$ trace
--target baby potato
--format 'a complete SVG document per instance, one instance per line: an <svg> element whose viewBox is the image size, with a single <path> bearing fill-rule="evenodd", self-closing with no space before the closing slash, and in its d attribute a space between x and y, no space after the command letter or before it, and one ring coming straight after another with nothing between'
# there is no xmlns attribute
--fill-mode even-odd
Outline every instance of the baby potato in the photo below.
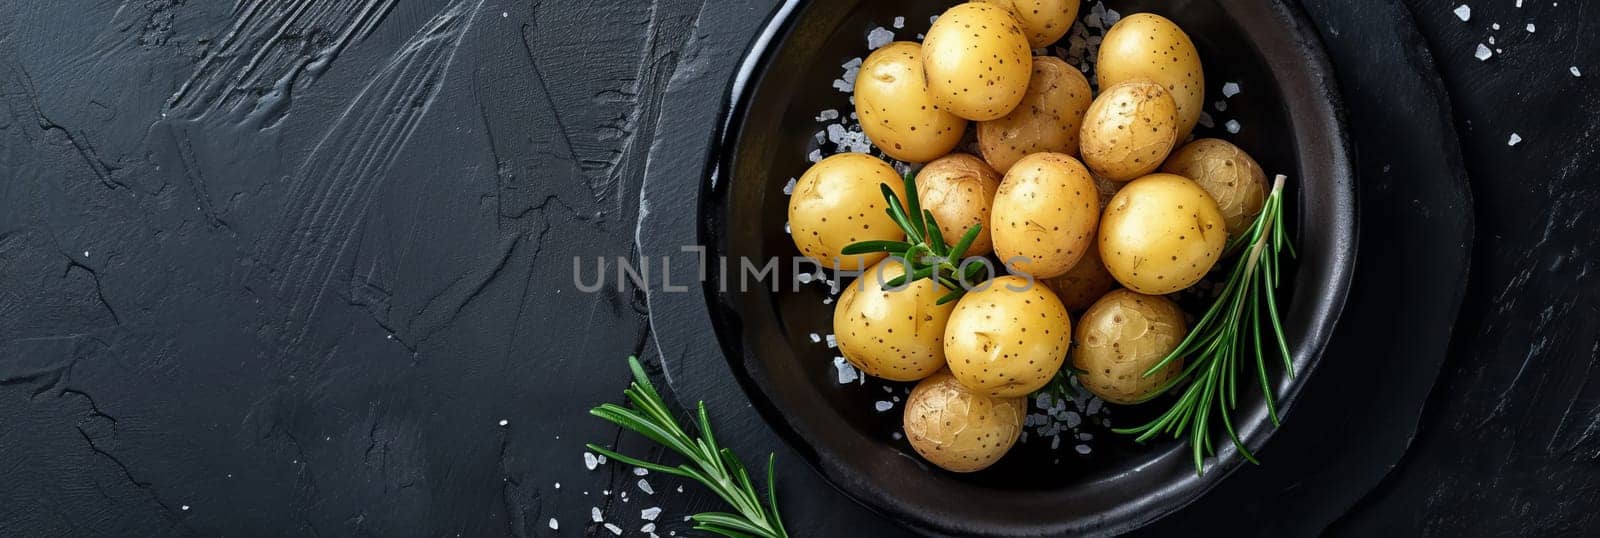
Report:
<svg viewBox="0 0 1600 538"><path fill-rule="evenodd" d="M967 123L965 119L938 109L929 94L923 71L922 47L918 43L899 41L881 47L868 56L861 66L854 87L855 110L865 133L876 146L891 157L906 162L927 162L949 153L961 140Z"/></svg>
<svg viewBox="0 0 1600 538"><path fill-rule="evenodd" d="M1076 330L1077 345L1072 352L1072 365L1084 372L1076 375L1084 387L1107 402L1119 404L1135 404L1144 401L1183 370L1182 358L1175 359L1160 370L1147 377L1143 374L1159 363L1181 343L1187 332L1183 313L1177 305L1165 297L1144 295L1126 290L1109 292L1080 317Z"/></svg>
<svg viewBox="0 0 1600 538"><path fill-rule="evenodd" d="M836 267L841 270L858 271L885 258L887 253L874 253L855 256L842 256L840 251L851 243L867 240L901 241L905 239L903 232L886 213L880 184L887 184L903 201L905 197L903 181L892 167L878 158L858 153L843 153L828 157L812 165L797 181L789 200L788 216L792 238L801 253L828 267Z"/></svg>
<svg viewBox="0 0 1600 538"><path fill-rule="evenodd" d="M984 3L970 2L955 6L946 11L932 24L924 39L922 52L929 91L940 109L970 120L983 121L1003 117L1015 108L1026 92L1031 71L1031 49L1017 19L1006 8Z"/></svg>
<svg viewBox="0 0 1600 538"><path fill-rule="evenodd" d="M1092 245L1099 214L1098 190L1087 169L1073 157L1057 153L1035 153L1017 162L1001 181L990 216L995 252L1006 267L1040 278L1057 277L1072 268Z"/></svg>
<svg viewBox="0 0 1600 538"><path fill-rule="evenodd" d="M849 362L868 375L893 381L914 381L931 375L945 366L942 336L947 321L955 304L938 305L937 300L949 291L931 279L922 279L899 288L886 288L883 284L905 273L905 265L901 259L891 258L880 262L861 275L841 294L834 312L833 323L838 348Z"/></svg>
<svg viewBox="0 0 1600 538"><path fill-rule="evenodd" d="M988 467L1000 459L1020 437L1026 406L1024 398L996 398L975 392L963 386L948 371L941 371L918 383L908 397L903 417L903 427L908 441L921 456L938 467L957 473L974 472Z"/></svg>
<svg viewBox="0 0 1600 538"><path fill-rule="evenodd" d="M963 385L981 394L1005 398L1022 397L1046 385L1058 371L1067 353L1071 340L1071 326L1066 309L1049 289L1023 277L1008 275L993 279L962 297L950 317L944 333L945 357L952 373Z"/></svg>
<svg viewBox="0 0 1600 538"><path fill-rule="evenodd" d="M1057 41L1066 34L1077 19L1080 7L1080 0L978 0L984 2L998 5L1008 8L1021 24L1026 34L1030 48L1043 48Z"/></svg>
<svg viewBox="0 0 1600 538"><path fill-rule="evenodd" d="M982 160L971 155L958 153L940 158L928 164L917 173L916 182L921 207L933 213L943 236L951 243L958 241L973 224L984 224L966 254L970 256L985 255L993 251L991 232L988 227L990 211L1001 177Z"/></svg>
<svg viewBox="0 0 1600 538"><path fill-rule="evenodd" d="M1176 143L1178 135L1176 109L1170 95L1161 85L1140 80L1122 83L1108 88L1103 86L1102 94L1091 104L1085 116L1081 134L1081 152L1085 164L1099 176L1115 181L1127 181L1155 171L1165 159Z"/></svg>
<svg viewBox="0 0 1600 538"><path fill-rule="evenodd" d="M1155 14L1139 13L1122 18L1107 31L1099 48L1096 69L1099 88L1105 88L1133 80L1147 80L1156 82L1166 88L1174 100L1178 112L1177 139L1184 140L1197 122L1205 104L1205 87L1204 74L1199 55L1189 36L1172 21Z"/></svg>
<svg viewBox="0 0 1600 538"><path fill-rule="evenodd" d="M1266 177L1260 165L1240 148L1223 140L1207 138L1193 141L1173 153L1163 167L1163 172L1179 175L1195 181L1210 194L1217 203L1227 224L1227 230L1231 237L1237 235L1250 225L1263 206L1265 198Z"/></svg>
<svg viewBox="0 0 1600 538"><path fill-rule="evenodd" d="M1065 274L1041 281L1054 292L1069 312L1081 312L1088 308L1115 286L1116 281L1106 268L1100 257L1098 249L1091 245L1085 252L1083 257Z"/></svg>
<svg viewBox="0 0 1600 538"><path fill-rule="evenodd" d="M1079 137L1084 116L1093 98L1092 90L1087 79L1079 70L1052 56L1034 57L1031 80L1022 101L1011 113L1001 118L979 123L977 130L977 139L985 160L999 172L1004 174L1017 161L1031 153L1050 152L1078 155Z"/></svg>
<svg viewBox="0 0 1600 538"><path fill-rule="evenodd" d="M1099 250L1108 270L1124 287L1148 295L1161 295L1187 288L1200 280L1218 260L1226 243L1226 224L1215 202L1197 183L1181 176L1159 173L1143 177L1127 184L1115 195L1105 211L1099 232Z"/></svg>

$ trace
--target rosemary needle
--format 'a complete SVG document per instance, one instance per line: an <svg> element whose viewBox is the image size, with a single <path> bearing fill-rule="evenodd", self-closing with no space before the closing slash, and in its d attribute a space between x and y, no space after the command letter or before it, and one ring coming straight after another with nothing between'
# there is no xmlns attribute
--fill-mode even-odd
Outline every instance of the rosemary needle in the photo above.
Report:
<svg viewBox="0 0 1600 538"><path fill-rule="evenodd" d="M1189 442L1197 474L1204 474L1204 458L1215 453L1211 438L1213 418L1219 418L1231 442L1248 461L1259 463L1237 434L1230 415L1236 407L1240 373L1252 362L1264 395L1273 426L1280 424L1267 369L1270 354L1281 356L1286 373L1293 377L1293 368L1274 293L1279 284L1280 253L1295 254L1286 239L1283 223L1283 192L1286 176L1278 175L1254 223L1227 245L1230 251L1242 246L1244 251L1230 272L1220 295L1175 350L1145 372L1146 377L1185 357L1189 362L1180 374L1151 395L1150 399L1188 381L1181 394L1164 413L1143 425L1114 431L1135 436L1140 443L1165 433Z"/></svg>
<svg viewBox="0 0 1600 538"><path fill-rule="evenodd" d="M742 462L728 449L719 446L713 434L704 403L699 403L696 416L699 436L694 435L674 418L667 405L648 379L636 357L629 356L629 365L635 380L624 393L633 408L607 403L591 409L590 413L641 435L677 453L689 462L673 467L636 459L591 443L588 448L609 458L634 466L694 480L704 485L734 509L735 513L711 512L692 515L696 530L731 537L787 538L787 534L780 517L775 494L775 455L769 454L767 462L767 495L764 503Z"/></svg>

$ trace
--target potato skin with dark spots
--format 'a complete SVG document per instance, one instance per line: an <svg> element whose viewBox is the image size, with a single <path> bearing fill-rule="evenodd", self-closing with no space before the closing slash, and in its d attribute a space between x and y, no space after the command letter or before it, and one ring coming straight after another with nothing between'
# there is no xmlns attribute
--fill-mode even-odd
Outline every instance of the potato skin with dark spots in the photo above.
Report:
<svg viewBox="0 0 1600 538"><path fill-rule="evenodd" d="M1181 372L1184 360L1177 358L1147 378L1144 373L1158 364L1181 343L1187 332L1182 310L1169 299L1159 296L1142 295L1128 290L1115 290L1105 295L1085 312L1076 326L1076 345L1072 352L1073 366L1084 372L1075 375L1083 386L1107 402L1126 405L1139 403L1155 395L1156 391Z"/></svg>
<svg viewBox="0 0 1600 538"><path fill-rule="evenodd" d="M1103 89L1132 80L1147 80L1156 82L1166 88L1174 100L1178 112L1177 141L1186 139L1203 111L1205 100L1205 77L1199 54L1190 37L1171 20L1151 13L1137 13L1121 19L1108 30L1100 46L1096 63L1098 86Z"/></svg>
<svg viewBox="0 0 1600 538"><path fill-rule="evenodd" d="M1216 201L1227 223L1229 236L1237 236L1249 226L1264 205L1267 183L1264 171L1258 163L1240 148L1223 140L1208 138L1193 141L1173 153L1162 168L1164 172L1186 177L1200 184Z"/></svg>
<svg viewBox="0 0 1600 538"><path fill-rule="evenodd" d="M1140 79L1104 88L1086 112L1080 137L1083 162L1097 175L1115 181L1127 181L1157 170L1176 144L1178 130L1176 111L1172 98L1161 85Z"/></svg>
<svg viewBox="0 0 1600 538"><path fill-rule="evenodd" d="M791 237L802 254L816 260L824 267L853 271L859 271L885 258L886 253L874 253L855 256L841 256L842 249L851 243L868 240L904 241L904 233L885 212L885 204L880 184L887 184L904 203L904 182L892 167L876 157L858 153L844 153L828 157L812 165L797 181L789 200L788 213Z"/></svg>
<svg viewBox="0 0 1600 538"><path fill-rule="evenodd" d="M923 44L924 69L930 92L940 109L970 120L984 121L1003 117L1016 107L1025 94L1031 73L1032 56L1030 47L1019 22L1007 9L987 3L969 2L950 8L935 21L926 34Z"/></svg>
<svg viewBox="0 0 1600 538"><path fill-rule="evenodd" d="M1058 276L1070 270L1094 244L1095 232L1100 215L1099 193L1089 172L1080 162L1070 156L1057 153L1035 153L1016 163L1002 180L990 214L990 224L997 256L1008 268L1043 279Z"/></svg>
<svg viewBox="0 0 1600 538"><path fill-rule="evenodd" d="M1057 297L1046 287L1022 276L1008 275L989 280L987 286L969 292L958 301L945 329L944 338L945 357L951 372L962 385L981 394L1005 398L1023 397L1044 386L1056 375L1070 348L1072 326L1065 308Z"/></svg>
<svg viewBox="0 0 1600 538"><path fill-rule="evenodd" d="M1098 238L1100 254L1109 272L1125 287L1145 295L1163 295L1187 288L1200 280L1220 258L1227 240L1226 223L1214 200L1196 182L1177 175L1157 173L1134 180L1118 191L1106 208L1101 221Z"/></svg>
<svg viewBox="0 0 1600 538"><path fill-rule="evenodd" d="M861 67L854 86L855 110L865 133L875 146L894 159L918 163L931 161L950 152L961 141L968 121L939 109L929 93L923 70L922 46L913 42L898 41L881 47L868 56Z"/></svg>
<svg viewBox="0 0 1600 538"><path fill-rule="evenodd" d="M1079 138L1085 114L1093 100L1092 90L1086 77L1077 69L1054 57L1043 56L1034 58L1031 80L1024 98L1012 112L1003 118L979 123L976 136L984 158L997 171L1003 174L1015 163L1027 155L1040 152L1053 152L1076 156L1079 152Z"/></svg>
<svg viewBox="0 0 1600 538"><path fill-rule="evenodd" d="M920 382L908 397L902 423L908 442L925 460L949 471L961 473L975 472L987 468L1004 456L1020 437L1026 406L1024 398L995 398L972 391L961 384L947 371L941 371Z"/></svg>
<svg viewBox="0 0 1600 538"><path fill-rule="evenodd" d="M1080 8L1080 0L978 0L1008 8L1020 22L1032 48L1043 48L1060 40L1077 20Z"/></svg>
<svg viewBox="0 0 1600 538"><path fill-rule="evenodd" d="M950 243L955 244L974 224L982 224L979 234L966 252L966 256L979 256L989 254L993 249L988 217L1002 176L981 159L964 153L954 153L929 163L916 174L916 181L919 198L922 208L932 212L943 236Z"/></svg>
<svg viewBox="0 0 1600 538"><path fill-rule="evenodd" d="M906 266L899 258L888 258L869 269L849 285L841 295L834 312L833 327L838 348L849 362L868 375L893 381L913 381L927 377L945 366L942 338L946 323L956 304L937 305L937 300L949 291L932 279L922 279L898 288L885 287L885 283L903 274Z"/></svg>

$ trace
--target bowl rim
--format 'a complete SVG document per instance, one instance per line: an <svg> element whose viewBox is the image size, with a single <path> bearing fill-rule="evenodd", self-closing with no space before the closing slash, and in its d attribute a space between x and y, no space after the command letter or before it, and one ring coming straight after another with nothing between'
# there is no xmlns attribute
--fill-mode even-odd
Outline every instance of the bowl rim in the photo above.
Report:
<svg viewBox="0 0 1600 538"><path fill-rule="evenodd" d="M1326 163L1328 205L1332 208L1332 225L1323 230L1327 240L1329 263L1316 283L1297 280L1295 294L1309 293L1314 300L1310 313L1308 338L1297 340L1294 351L1296 377L1279 379L1277 388L1280 415L1287 417L1299 392L1313 372L1343 309L1355 263L1357 204L1348 130L1331 65L1319 39L1300 8L1279 0L1219 0L1229 6L1228 16L1243 29L1277 26L1282 30L1249 38L1256 47L1280 47L1291 52L1276 56L1261 53L1283 95L1310 95L1310 99L1285 99L1288 118L1315 116L1314 120L1293 120L1288 123L1299 143L1293 152L1296 162ZM934 533L961 533L1026 534L1093 531L1119 533L1147 524L1197 499L1238 468L1243 459L1230 445L1223 444L1205 476L1189 475L1148 494L1152 499L1131 510L1118 510L1084 520L1041 525L1036 522L983 522L976 526L928 517L894 501L889 493L851 476L852 466L815 447L790 424L765 414L761 417L829 483L857 503L911 528ZM721 177L731 170L753 92L765 76L768 61L792 34L800 12L812 0L784 0L770 15L745 52L729 84L707 163L706 178L693 202L703 212ZM749 379L737 350L726 349L715 334L712 348L725 352L719 357L732 369L747 401L759 403L760 384ZM1263 417L1250 416L1240 434L1251 451L1258 451L1272 434ZM698 245L716 237L711 227L716 219L696 218ZM1333 132L1302 132L1308 124L1333 125ZM706 303L716 302L715 292L701 288ZM1285 56L1301 58L1292 66L1281 65ZM708 304L712 312L722 307Z"/></svg>

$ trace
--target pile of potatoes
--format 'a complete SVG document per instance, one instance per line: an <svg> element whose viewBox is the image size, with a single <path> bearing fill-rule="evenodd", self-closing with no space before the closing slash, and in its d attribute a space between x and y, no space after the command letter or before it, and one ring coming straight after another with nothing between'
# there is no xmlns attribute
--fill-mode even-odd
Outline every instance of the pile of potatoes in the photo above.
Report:
<svg viewBox="0 0 1600 538"><path fill-rule="evenodd" d="M847 360L869 376L916 384L904 410L904 431L915 450L933 464L957 473L983 470L1003 456L1020 437L1028 394L1047 386L1069 358L1080 384L1109 403L1134 404L1147 400L1183 368L1178 360L1151 376L1142 375L1181 343L1187 331L1184 312L1165 296L1198 283L1223 256L1227 238L1245 228L1264 203L1265 174L1249 154L1216 138L1188 141L1205 101L1205 83L1200 59L1190 38L1169 19L1145 12L1124 17L1106 32L1096 60L1098 95L1080 70L1052 56L1033 56L1033 50L1060 40L1078 18L1079 0L990 0L955 5L935 20L922 43L894 42L875 50L863 63L854 88L856 113L873 145L894 160L923 164L915 179L921 206L934 214L945 238L959 237L973 224L984 225L968 256L988 256L1009 273L976 286L955 303L936 304L947 289L928 278L896 288L884 284L905 271L903 263L882 253L844 257L844 246L866 240L905 241L905 235L885 213L882 184L906 201L903 183L889 163L867 154L845 153L822 159L797 180L788 211L792 237L802 253L828 266L863 273L839 296L833 320L838 346ZM956 152L973 122L979 156Z"/></svg>

